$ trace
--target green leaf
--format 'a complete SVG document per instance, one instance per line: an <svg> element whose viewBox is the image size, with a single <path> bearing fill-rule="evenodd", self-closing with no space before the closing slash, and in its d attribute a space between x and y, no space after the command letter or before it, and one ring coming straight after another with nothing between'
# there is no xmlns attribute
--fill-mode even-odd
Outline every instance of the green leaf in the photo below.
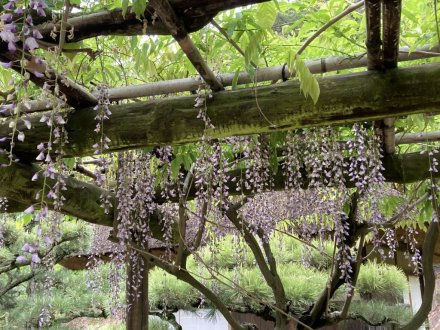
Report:
<svg viewBox="0 0 440 330"><path fill-rule="evenodd" d="M271 1L272 2L268 2L260 4L256 13L256 20L259 26L263 28L264 29L271 29L276 19L277 13L277 9L275 4Z"/></svg>
<svg viewBox="0 0 440 330"><path fill-rule="evenodd" d="M33 214L29 213L23 213L18 217L17 221L21 223L22 226L26 226L30 224L33 219Z"/></svg>
<svg viewBox="0 0 440 330"><path fill-rule="evenodd" d="M75 164L75 158L64 158L63 160L64 164L67 168L67 169L72 170Z"/></svg>
<svg viewBox="0 0 440 330"><path fill-rule="evenodd" d="M422 205L419 211L418 222L419 224L422 229L425 222L430 222L432 219L433 212L432 203L429 199L422 204Z"/></svg>
<svg viewBox="0 0 440 330"><path fill-rule="evenodd" d="M309 69L299 55L289 51L288 59L287 64L288 62L288 67L290 72L296 72L296 75L300 81L300 89L304 94L306 98L310 95L315 105L318 100L320 93L320 88L317 80L315 76L311 73Z"/></svg>
<svg viewBox="0 0 440 330"><path fill-rule="evenodd" d="M380 201L380 209L384 214L386 217L390 217L394 215L399 205L401 205L405 203L405 199L403 197L399 196L383 196Z"/></svg>
<svg viewBox="0 0 440 330"><path fill-rule="evenodd" d="M183 162L182 155L177 155L175 159L171 161L171 175L174 180L177 180L179 173L180 167Z"/></svg>
<svg viewBox="0 0 440 330"><path fill-rule="evenodd" d="M234 75L232 82L232 90L238 89L237 88L237 84L240 72L241 71L237 69Z"/></svg>
<svg viewBox="0 0 440 330"><path fill-rule="evenodd" d="M133 8L132 6L133 11L136 15L136 18L141 19L144 15L145 9L146 11L147 2L144 0L133 0Z"/></svg>
<svg viewBox="0 0 440 330"><path fill-rule="evenodd" d="M125 17L128 7L129 4L128 0L122 0L122 15L125 19Z"/></svg>

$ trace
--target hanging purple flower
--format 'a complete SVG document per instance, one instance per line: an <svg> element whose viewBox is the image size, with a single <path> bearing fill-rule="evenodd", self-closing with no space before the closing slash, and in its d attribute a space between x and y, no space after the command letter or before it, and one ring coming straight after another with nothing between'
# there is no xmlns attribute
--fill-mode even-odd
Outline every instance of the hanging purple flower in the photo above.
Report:
<svg viewBox="0 0 440 330"><path fill-rule="evenodd" d="M6 69L8 69L12 67L12 62L1 62L0 60L0 66L1 66Z"/></svg>
<svg viewBox="0 0 440 330"><path fill-rule="evenodd" d="M22 248L22 251L27 252L31 252L32 248L32 246L30 244L26 243L25 243Z"/></svg>
<svg viewBox="0 0 440 330"><path fill-rule="evenodd" d="M8 24L4 26L4 30L0 32L0 37L3 41L8 43L8 49L11 53L12 52L16 50L15 42L16 44L16 37L14 29L16 27L11 27L12 24Z"/></svg>
<svg viewBox="0 0 440 330"><path fill-rule="evenodd" d="M44 77L44 74L38 71L31 71L37 78L41 78Z"/></svg>
<svg viewBox="0 0 440 330"><path fill-rule="evenodd" d="M35 28L32 32L33 37L37 39L42 39L43 37L40 31L36 29Z"/></svg>
<svg viewBox="0 0 440 330"><path fill-rule="evenodd" d="M44 10L47 6L44 0L31 0L29 6L32 9L36 10L38 15L45 18L46 14Z"/></svg>
<svg viewBox="0 0 440 330"><path fill-rule="evenodd" d="M34 208L32 205L25 210L24 211L25 214L30 214L34 213Z"/></svg>
<svg viewBox="0 0 440 330"><path fill-rule="evenodd" d="M16 263L19 264L23 264L27 263L27 261L26 257L22 256L18 256L16 259Z"/></svg>
<svg viewBox="0 0 440 330"><path fill-rule="evenodd" d="M3 6L4 9L8 11L12 11L15 7L15 1L13 0L11 1L10 1L4 5Z"/></svg>
<svg viewBox="0 0 440 330"><path fill-rule="evenodd" d="M24 14L24 10L23 7L19 7L15 9L14 13L18 16L22 16Z"/></svg>
<svg viewBox="0 0 440 330"><path fill-rule="evenodd" d="M4 23L11 23L13 18L13 15L10 13L5 13L1 15L0 18Z"/></svg>
<svg viewBox="0 0 440 330"><path fill-rule="evenodd" d="M28 26L33 26L33 20L31 15L29 15L27 16L25 21Z"/></svg>
<svg viewBox="0 0 440 330"><path fill-rule="evenodd" d="M33 263L40 263L41 260L37 253L33 253L35 254L32 254L32 258L31 259Z"/></svg>
<svg viewBox="0 0 440 330"><path fill-rule="evenodd" d="M24 49L27 50L31 51L39 47L37 42L35 38L33 37L29 37L25 39L24 45Z"/></svg>

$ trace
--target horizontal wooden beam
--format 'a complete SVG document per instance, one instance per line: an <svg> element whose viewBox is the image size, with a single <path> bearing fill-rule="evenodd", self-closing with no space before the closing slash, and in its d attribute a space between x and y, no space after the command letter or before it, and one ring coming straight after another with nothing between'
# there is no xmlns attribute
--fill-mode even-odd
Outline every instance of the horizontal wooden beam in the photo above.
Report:
<svg viewBox="0 0 440 330"><path fill-rule="evenodd" d="M219 92L207 103L207 114L215 127L205 132L205 126L202 120L198 117L199 109L194 108L195 96L158 99L151 101L112 106L110 119L104 124L105 134L111 139L108 152L160 145L175 145L199 141L202 135L207 134L212 138L223 138L229 136L255 134L306 127L349 124L356 122L369 121L418 113L437 112L440 108L440 63L415 67L390 70L385 73L370 72L324 77L319 79L321 94L316 105L309 99L305 99L300 90L298 81L293 81L250 89ZM93 145L97 142L97 135L94 131L96 113L91 107L69 112L66 126L70 142L63 148L67 156L88 156L94 153ZM20 159L34 160L37 154L36 144L48 140L48 130L45 123L41 123L39 115L31 117L32 129L28 131L23 123L17 127L27 133L24 142L16 143L14 150ZM0 127L0 136L8 136L10 131L9 122L5 121ZM1 148L8 149L8 140L0 144Z"/></svg>
<svg viewBox="0 0 440 330"><path fill-rule="evenodd" d="M113 225L114 213L115 197L114 193L105 190L93 184L78 180L70 176L64 178L67 190L62 192L65 199L61 209L62 213L79 218L90 223L111 226ZM0 168L0 197L8 197L8 212L20 212L32 205L38 206L41 201L41 197L36 199L37 194L39 194L44 184L52 186L56 183L56 179L46 178L45 181L41 174L36 180L32 180L33 175L42 169L36 165L32 165L20 163L15 163L9 166ZM152 218L150 227L154 236L160 238L162 237L162 230L155 214ZM108 195L113 206L106 214L101 206L101 195ZM46 198L49 207L52 207L51 201Z"/></svg>
<svg viewBox="0 0 440 330"><path fill-rule="evenodd" d="M107 193L115 206L115 199L114 193L102 189L92 184L81 181L71 177L65 178L67 190L62 193L66 199L61 211L66 214L74 216L91 223L109 226L113 225L114 212L112 208L107 215L100 206L100 196ZM0 197L8 197L9 212L17 212L25 210L28 206L40 202L34 198L43 185L43 178L33 181L31 179L34 173L39 170L39 166L13 163L11 166L0 168ZM426 154L411 153L400 155L387 155L383 160L385 181L403 184L410 183L427 179L440 177L440 172L429 172L433 157L440 162L440 152L430 156ZM236 188L239 181L231 179L243 177L242 171L237 170L228 173L228 184L230 194L241 194L252 195L252 191L248 190L244 187L238 192ZM273 190L281 190L285 189L285 178L282 170L273 175ZM158 217L154 215L150 221L150 225L154 238L162 239L162 232ZM192 200L196 195L196 188L191 186L187 198ZM301 169L304 189L309 181L304 169ZM156 202L163 202L161 191L156 192ZM353 187L347 175L345 180L347 187ZM46 184L53 185L55 181L47 178Z"/></svg>
<svg viewBox="0 0 440 330"><path fill-rule="evenodd" d="M67 43L76 42L86 39L98 36L118 35L123 36L146 35L170 35L170 32L160 19L153 18L154 10L149 4L144 13L144 20L138 19L130 6L125 16L122 15L122 9L104 10L98 12L76 15L67 20L67 26L73 28L74 32L73 37L66 40ZM176 13L182 20L188 32L195 32L207 25L213 17L222 11L238 7L270 1L271 0L230 0L218 1L170 0L169 2ZM44 38L42 40L49 43L58 43L59 34L54 40L51 36L51 32L54 28L59 32L61 27L59 22L55 24L52 21L52 17L48 15L48 21L37 26ZM147 22L147 30L144 22Z"/></svg>
<svg viewBox="0 0 440 330"><path fill-rule="evenodd" d="M200 80L193 78L177 79L129 86L112 88L109 91L109 96L111 100L118 100L150 96L170 94L179 92L196 91L200 85ZM252 84L256 82L275 81L293 77L295 76L295 72L291 72L283 65L278 66L257 68L255 77L251 77L247 72L240 72L236 80L236 73L230 73L220 74L218 78L224 87L233 85L234 79L237 85ZM305 61L306 65L313 74L320 74L340 70L344 70L363 67L367 66L367 56L364 54L359 54L352 56L337 56ZM424 47L410 52L409 47L400 47L398 61L407 61L440 56L440 45L433 47Z"/></svg>

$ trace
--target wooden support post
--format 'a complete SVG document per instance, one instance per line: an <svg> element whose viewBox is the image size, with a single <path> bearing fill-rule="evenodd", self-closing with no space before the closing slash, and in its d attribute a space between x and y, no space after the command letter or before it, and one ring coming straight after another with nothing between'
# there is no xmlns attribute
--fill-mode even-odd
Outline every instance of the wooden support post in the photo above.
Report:
<svg viewBox="0 0 440 330"><path fill-rule="evenodd" d="M401 0L383 0L383 19L382 28L383 50L383 56L382 63L384 70L397 68L399 49L400 30L401 18L401 11L402 5ZM394 126L395 118L387 118L382 121L384 154L393 154L395 151L395 130Z"/></svg>
<svg viewBox="0 0 440 330"><path fill-rule="evenodd" d="M382 33L383 37L383 65L385 69L397 68L399 49L399 44L401 17L401 11L402 5L401 0L384 0L383 5L383 29Z"/></svg>
<svg viewBox="0 0 440 330"><path fill-rule="evenodd" d="M395 125L394 127L395 118L387 118L382 121L383 145L385 154L394 154L395 152Z"/></svg>
<svg viewBox="0 0 440 330"><path fill-rule="evenodd" d="M367 47L367 64L369 70L377 70L382 68L382 59L381 43L382 45L381 36L381 0L365 0L366 15L367 29L367 39L366 43Z"/></svg>
<svg viewBox="0 0 440 330"><path fill-rule="evenodd" d="M149 301L148 294L148 276L149 270L147 258L135 251L128 248L127 255L126 299L127 304L126 325L126 330L148 330ZM140 277L142 277L141 281L136 285L136 280Z"/></svg>

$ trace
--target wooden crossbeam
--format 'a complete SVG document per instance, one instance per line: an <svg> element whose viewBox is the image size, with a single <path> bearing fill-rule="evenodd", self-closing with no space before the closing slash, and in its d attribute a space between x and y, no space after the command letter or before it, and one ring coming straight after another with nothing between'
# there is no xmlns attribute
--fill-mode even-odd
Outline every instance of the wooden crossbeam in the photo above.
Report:
<svg viewBox="0 0 440 330"><path fill-rule="evenodd" d="M154 11L148 4L143 16L144 20L139 20L129 6L126 15L122 15L122 9L104 10L92 13L80 14L76 14L67 20L67 26L73 28L74 34L72 38L66 40L67 43L76 42L86 39L98 36L117 35L125 36L142 35L170 35L169 31L165 25L158 19L152 26L153 19L152 15ZM191 33L199 30L208 24L212 18L221 11L243 6L270 1L271 0L225 0L221 1L203 0L170 0L170 3L176 13L184 22L187 31ZM54 30L60 31L61 23L52 23L52 15L47 15L47 21L36 26L42 34L45 42L59 44L58 35L55 39L51 37L51 31ZM148 22L148 28L145 30L144 22ZM38 16L34 19L41 21Z"/></svg>
<svg viewBox="0 0 440 330"><path fill-rule="evenodd" d="M106 191L92 184L69 177L64 178L67 190L61 192L66 199L60 212L74 216L91 223L103 225L111 227L113 225L114 211L113 207L108 214L100 206L100 196L104 194L110 196L114 205L115 197L114 192ZM8 212L16 212L23 211L31 205L38 202L35 197L40 190L43 183L53 185L57 179L55 174L55 179L48 178L44 180L41 176L36 182L31 180L34 173L39 170L38 166L18 163L13 163L11 166L0 168L0 196L8 198ZM410 153L401 155L387 155L383 160L385 181L399 183L410 183L431 178L440 178L440 172L429 171L433 157L440 162L440 152L431 156L427 154ZM243 174L242 170L228 172L227 176L237 180L228 180L227 184L231 194L242 194L251 195L254 193L245 187L238 191L237 188L238 180ZM161 223L154 214L150 220L150 226L153 236L160 239L163 235ZM285 178L282 170L273 175L273 190L285 190ZM187 199L194 199L197 191L193 182L187 194ZM156 200L161 203L163 199L160 191L156 191ZM309 177L303 176L302 180L305 188L309 181ZM353 187L348 175L345 179L347 187ZM305 170L299 172L305 175ZM173 201L178 201L176 196ZM178 234L174 238L178 240Z"/></svg>
<svg viewBox="0 0 440 330"><path fill-rule="evenodd" d="M439 142L440 140L440 131L430 131L432 132L428 132L406 133L400 133L396 134L396 139L395 137L396 145L407 144L420 143L424 143Z"/></svg>
<svg viewBox="0 0 440 330"><path fill-rule="evenodd" d="M156 13L174 38L179 44L181 48L200 75L213 91L219 91L224 89L222 85L215 75L204 60L199 51L190 38L183 23L176 14L168 1L169 0L150 0L149 3L154 9Z"/></svg>
<svg viewBox="0 0 440 330"><path fill-rule="evenodd" d="M237 135L257 134L306 127L334 125L343 125L356 122L377 120L417 113L435 112L440 110L440 63L396 70L390 70L385 73L367 71L361 73L323 77L318 79L321 91L320 100L315 104L300 93L300 82L292 81L257 88L258 105L253 88L219 92L207 105L207 114L215 127L206 132L204 122L198 117L199 109L194 107L196 97L192 96L170 98L110 106L111 115L105 126L105 133L111 140L107 152L113 152L128 149L170 144L172 145L196 142L206 133L213 138L221 138ZM66 157L94 155L93 147L98 138L95 133L95 112L87 107L68 114L65 127L68 133L70 143L64 146ZM34 160L37 155L36 143L47 140L47 126L40 122L40 116L36 115L30 119L33 128L27 131L24 123L19 123L17 128L26 132L26 139L13 147L20 159ZM8 136L10 130L8 120L0 125L0 136ZM0 142L0 148L8 149L9 141Z"/></svg>

